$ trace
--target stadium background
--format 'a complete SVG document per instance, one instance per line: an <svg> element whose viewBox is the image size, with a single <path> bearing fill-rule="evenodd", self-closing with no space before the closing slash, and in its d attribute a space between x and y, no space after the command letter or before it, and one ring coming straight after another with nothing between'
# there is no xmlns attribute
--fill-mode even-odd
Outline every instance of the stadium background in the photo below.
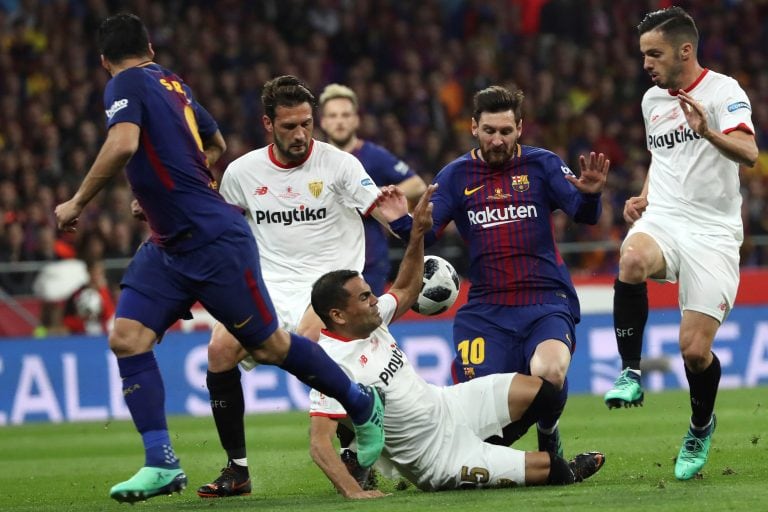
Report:
<svg viewBox="0 0 768 512"><path fill-rule="evenodd" d="M21 336L61 333L60 303L45 303L32 294L32 282L45 263L71 258L105 261L111 291L116 295L121 271L146 233L146 226L130 217L131 195L123 178L117 179L86 210L76 234L56 233L53 206L71 196L93 160L105 135L102 92L107 79L93 42L96 26L106 15L123 10L135 11L147 22L158 62L179 72L218 121L230 148L216 167L268 142L261 126L260 87L273 76L289 73L302 77L317 92L330 81L348 84L360 95L362 122L360 136L380 143L402 157L429 183L443 165L473 146L469 131L471 95L494 82L521 88L526 92L523 143L551 148L575 169L578 154L591 150L607 152L612 163L601 222L596 226L577 226L557 215L554 228L560 247L579 285L588 313L578 329L580 346L571 371L573 390L599 393L618 363L610 333L610 276L616 272L617 248L627 228L620 216L624 200L640 189L648 161L638 101L651 83L642 69L635 28L643 13L671 2L619 0L423 0L317 0L209 1L1 0L0 5L0 332L15 338L0 339L0 425L42 419L54 421L123 414L122 402L110 405L110 390L98 384L110 375L105 337L51 337L43 342ZM743 280L737 307L716 341L716 349L729 354L724 362L725 386L758 385L768 381L768 218L766 207L768 184L768 1L704 0L676 2L690 11L703 34L698 54L704 66L737 77L751 98L761 162L753 169L741 169L746 239L742 252ZM202 331L178 336L157 350L168 366L190 372L179 377L188 387L169 399L169 412L197 413L196 400L201 400L199 346L206 342L207 319L183 328ZM440 382L450 348L450 315L423 322L412 314L400 332L429 377ZM675 354L677 313L673 287L653 292L653 310L646 349ZM295 407L292 384L263 368L254 372L250 410L273 410L286 403ZM466 268L462 242L450 231L433 251L451 260L462 274ZM652 389L682 386L676 368L650 385ZM392 243L391 260L398 262L401 248Z"/></svg>

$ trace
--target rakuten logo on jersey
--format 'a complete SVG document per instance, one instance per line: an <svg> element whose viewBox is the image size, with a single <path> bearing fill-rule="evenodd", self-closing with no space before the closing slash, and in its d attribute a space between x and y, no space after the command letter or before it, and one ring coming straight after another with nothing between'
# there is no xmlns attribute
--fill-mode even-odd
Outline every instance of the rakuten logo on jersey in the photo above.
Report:
<svg viewBox="0 0 768 512"><path fill-rule="evenodd" d="M701 139L701 136L695 132L689 127L685 128L681 127L677 129L662 135L648 135L648 145L650 149L661 149L663 148L670 149L674 148L676 144L680 144L689 141Z"/></svg>
<svg viewBox="0 0 768 512"><path fill-rule="evenodd" d="M484 228L492 227L504 224L518 222L527 218L535 218L539 216L535 205L509 205L503 208L493 208L487 205L483 210L477 211L468 211L468 219L471 225L479 225Z"/></svg>
<svg viewBox="0 0 768 512"><path fill-rule="evenodd" d="M326 207L317 209L307 208L303 205L298 208L280 211L256 210L254 220L258 224L281 224L287 226L297 223L306 222L311 222L325 219L327 215Z"/></svg>
<svg viewBox="0 0 768 512"><path fill-rule="evenodd" d="M380 373L379 378L384 385L388 386L391 378L393 378L397 371L404 366L404 353L398 348L394 348L392 354L388 363Z"/></svg>

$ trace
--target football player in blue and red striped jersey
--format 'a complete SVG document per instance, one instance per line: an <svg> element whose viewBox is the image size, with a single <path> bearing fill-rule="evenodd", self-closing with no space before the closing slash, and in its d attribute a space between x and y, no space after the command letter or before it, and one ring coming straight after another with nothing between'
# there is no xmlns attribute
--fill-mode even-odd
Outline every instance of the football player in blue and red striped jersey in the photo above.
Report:
<svg viewBox="0 0 768 512"><path fill-rule="evenodd" d="M74 231L83 208L125 166L128 180L153 234L139 249L123 277L114 327L109 336L110 347L117 357L126 403L145 446L145 465L131 478L112 487L109 495L119 501L134 502L184 489L187 479L171 446L164 410L164 386L153 351L154 343L197 301L229 329L257 362L281 366L307 384L348 403L351 408L363 466L371 466L383 447L383 404L376 390L354 384L316 343L278 328L277 316L262 278L256 242L240 210L225 202L208 167L225 151L225 142L212 117L195 101L191 91L177 75L153 62L154 55L145 26L137 16L126 13L108 17L99 28L98 39L104 68L112 75L104 94L108 135L94 163L73 198L55 208L59 229Z"/></svg>
<svg viewBox="0 0 768 512"><path fill-rule="evenodd" d="M453 331L456 354L453 367L453 379L458 383L493 373L518 372L539 376L551 382L559 390L557 406L553 415L538 420L539 450L563 454L557 424L567 398L567 372L575 345L575 325L580 319L579 302L568 271L554 241L551 216L555 210L562 210L577 222L592 224L597 222L601 212L601 193L606 181L609 163L603 154L579 157L580 175L576 176L556 154L541 148L520 145L523 93L498 86L492 86L475 94L471 132L480 146L446 165L434 180L440 186L432 197L434 226L425 243L433 242L452 220L468 247L470 261L468 302L457 312ZM385 212L394 232L406 240L412 220L401 212ZM495 442L509 444L523 433L506 431Z"/></svg>

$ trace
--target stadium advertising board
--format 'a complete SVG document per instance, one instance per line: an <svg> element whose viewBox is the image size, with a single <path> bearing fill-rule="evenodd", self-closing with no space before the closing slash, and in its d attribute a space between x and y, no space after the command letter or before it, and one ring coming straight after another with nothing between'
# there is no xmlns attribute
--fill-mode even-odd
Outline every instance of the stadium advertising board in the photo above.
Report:
<svg viewBox="0 0 768 512"><path fill-rule="evenodd" d="M102 421L129 417L122 395L118 369L104 337L68 337L44 339L19 338L0 341L0 426L34 422ZM744 306L735 309L720 330L714 344L722 365L722 388L768 385L768 306ZM166 387L166 407L169 414L210 415L205 383L208 331L169 332L156 351ZM569 374L570 392L600 394L608 389L619 370L619 361L612 330L612 317L608 314L586 314L577 328L577 347ZM439 318L425 321L402 321L393 325L391 329L414 365L428 381L438 384L450 384L450 367L453 356L451 341L452 320ZM645 372L646 390L651 392L686 387L687 383L677 347L679 311L675 309L651 310L644 347L644 358L656 361L669 360L669 371ZM247 413L308 409L307 389L299 381L274 367L262 366L242 376Z"/></svg>

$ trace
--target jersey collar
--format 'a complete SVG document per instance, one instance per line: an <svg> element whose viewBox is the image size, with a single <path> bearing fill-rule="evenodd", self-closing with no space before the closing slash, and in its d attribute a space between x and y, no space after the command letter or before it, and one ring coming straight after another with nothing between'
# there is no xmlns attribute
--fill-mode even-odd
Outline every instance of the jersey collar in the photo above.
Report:
<svg viewBox="0 0 768 512"><path fill-rule="evenodd" d="M330 338L337 340L337 341L348 342L356 341L356 339L346 337L332 332L326 329L321 329L321 333L325 335Z"/></svg>
<svg viewBox="0 0 768 512"><path fill-rule="evenodd" d="M703 79L707 74L710 70L708 68L704 68L702 72L699 76L688 88L684 89L684 92L688 93L694 89ZM678 90L668 89L668 93L673 96L678 96Z"/></svg>
<svg viewBox="0 0 768 512"><path fill-rule="evenodd" d="M295 163L289 164L284 164L279 161L276 157L274 153L274 144L270 144L268 147L268 155L271 162L278 167L284 169L291 169L300 166L308 160L312 153L314 145L314 139L311 138L309 148L305 157L300 161Z"/></svg>

